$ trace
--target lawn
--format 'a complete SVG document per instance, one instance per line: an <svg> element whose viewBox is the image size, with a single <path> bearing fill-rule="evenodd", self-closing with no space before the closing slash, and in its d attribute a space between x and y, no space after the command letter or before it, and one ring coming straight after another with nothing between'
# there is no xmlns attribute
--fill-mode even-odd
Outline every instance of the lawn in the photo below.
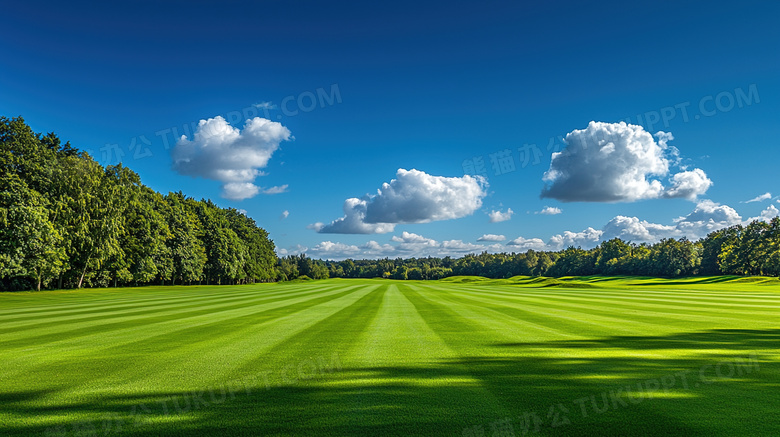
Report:
<svg viewBox="0 0 780 437"><path fill-rule="evenodd" d="M780 286L776 280L717 278L675 280L596 278L486 280L477 278L451 278L443 281L337 280L238 286L155 287L0 294L0 435L368 435L395 436L428 435L475 436L538 435L780 435Z"/></svg>

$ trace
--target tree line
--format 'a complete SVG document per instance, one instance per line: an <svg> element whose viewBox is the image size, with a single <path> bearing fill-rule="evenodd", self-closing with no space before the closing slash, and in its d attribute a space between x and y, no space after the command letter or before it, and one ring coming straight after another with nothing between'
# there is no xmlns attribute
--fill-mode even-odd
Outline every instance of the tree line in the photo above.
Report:
<svg viewBox="0 0 780 437"><path fill-rule="evenodd" d="M250 218L236 210L220 208L208 200L194 200L179 192L162 195L143 185L138 175L122 165L102 167L87 154L60 140L55 134L35 134L22 118L0 118L0 269L0 290L12 290L156 284L234 284L279 279L274 245L267 233Z"/></svg>
<svg viewBox="0 0 780 437"><path fill-rule="evenodd" d="M707 237L695 242L685 239L665 239L655 244L636 244L617 238L606 241L589 250L571 246L561 251L539 251L529 250L523 253L492 253L470 254L460 258L426 258L330 261L325 263L330 277L359 278L381 277L395 279L439 279L444 277L461 275L494 278L508 278L514 276L548 276L552 277L602 275L673 277L705 275L755 275L780 276L780 218L776 217L769 221L754 221L745 226L737 225L710 233Z"/></svg>

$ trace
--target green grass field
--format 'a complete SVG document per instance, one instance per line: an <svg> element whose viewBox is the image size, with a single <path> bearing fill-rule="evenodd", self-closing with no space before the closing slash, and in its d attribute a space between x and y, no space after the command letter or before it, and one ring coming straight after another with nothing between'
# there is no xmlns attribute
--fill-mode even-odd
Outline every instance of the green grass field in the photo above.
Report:
<svg viewBox="0 0 780 437"><path fill-rule="evenodd" d="M598 278L484 280L477 278L452 278L441 281L336 280L227 287L159 287L0 294L0 435L360 435L395 436L428 435L477 436L534 435L780 435L780 286L776 280L713 278L682 280Z"/></svg>

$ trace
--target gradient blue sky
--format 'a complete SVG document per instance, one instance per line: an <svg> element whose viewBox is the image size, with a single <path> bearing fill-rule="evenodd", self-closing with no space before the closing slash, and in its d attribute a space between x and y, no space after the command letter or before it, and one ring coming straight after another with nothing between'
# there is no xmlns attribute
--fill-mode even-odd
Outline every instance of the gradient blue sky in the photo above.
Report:
<svg viewBox="0 0 780 437"><path fill-rule="evenodd" d="M617 216L637 217L643 227L667 226L651 236L682 235L674 220L697 210L747 220L778 205L777 166L780 159L780 4L774 2L556 3L529 6L516 2L314 2L280 1L249 3L165 2L45 3L32 1L6 5L0 18L0 115L21 116L37 131L55 133L109 165L101 149L114 143L124 151L123 163L139 173L145 184L161 192L181 190L189 196L211 198L222 206L242 209L266 229L284 254L299 251L326 258L455 254L481 249L476 240L485 233L507 237L489 250L520 250L531 246L501 246L519 237L549 241L552 236L592 228L600 230ZM714 184L695 200L678 198L612 202L566 202L539 198L552 157L547 142L596 121L612 123L623 120L642 125L650 132L671 131L686 167L702 169ZM264 101L277 106L267 116L288 128L295 140L282 142L255 183L263 187L289 185L287 193L258 195L241 201L220 198L222 182L182 175L172 169L172 137L166 132L219 115L226 117ZM417 169L433 176L463 177L463 161L481 156L486 162L489 186L479 209L458 219L396 225L392 233L367 235L318 233L306 226L341 218L344 200L375 192L400 169ZM512 149L518 170L496 176L489 154ZM304 112L298 103L320 88L341 98ZM536 164L521 165L518 148L535 143L543 153ZM491 224L488 212L512 208L511 220ZM647 124L649 118L675 107L674 119ZM152 154L141 158L129 149L134 140ZM561 208L561 215L534 214L547 206ZM749 104L729 104L740 92L750 96ZM767 192L773 197L752 203L742 203ZM391 244L372 252L365 243Z"/></svg>

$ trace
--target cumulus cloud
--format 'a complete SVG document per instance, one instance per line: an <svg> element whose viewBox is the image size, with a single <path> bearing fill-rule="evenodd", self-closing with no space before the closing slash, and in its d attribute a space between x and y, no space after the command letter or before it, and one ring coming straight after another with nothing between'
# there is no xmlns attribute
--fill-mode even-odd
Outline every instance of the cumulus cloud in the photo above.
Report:
<svg viewBox="0 0 780 437"><path fill-rule="evenodd" d="M514 213L512 209L508 208L506 212L502 212L501 210L492 210L488 215L491 223L496 223L510 220Z"/></svg>
<svg viewBox="0 0 780 437"><path fill-rule="evenodd" d="M683 235L693 240L702 238L711 232L717 230L742 223L742 218L735 209L727 205L723 205L709 200L701 200L691 213L686 216L675 219L676 229L679 235Z"/></svg>
<svg viewBox="0 0 780 437"><path fill-rule="evenodd" d="M344 216L320 227L318 233L331 233L367 234L392 232L396 224L409 223L423 223L460 218L469 215L482 206L482 200L486 195L487 182L480 176L447 177L430 175L415 169L409 170L399 169L391 182L383 184L376 194L346 200L343 206Z"/></svg>
<svg viewBox="0 0 780 437"><path fill-rule="evenodd" d="M336 253L347 256L354 255L360 252L360 248L355 245L349 245L341 243L328 241L324 241L312 247L309 251L313 256L319 257L323 257L323 255L332 254Z"/></svg>
<svg viewBox="0 0 780 437"><path fill-rule="evenodd" d="M551 250L559 250L571 246L588 248L596 246L601 240L603 231L590 227L580 232L565 231L563 234L558 234L551 237L548 243L548 248Z"/></svg>
<svg viewBox="0 0 780 437"><path fill-rule="evenodd" d="M260 187L248 182L240 183L236 182L232 182L223 185L221 196L228 199L235 200L241 200L255 196L260 192Z"/></svg>
<svg viewBox="0 0 780 437"><path fill-rule="evenodd" d="M536 214L550 215L554 215L561 214L562 212L561 208L556 207L552 207L546 206L540 211L536 212Z"/></svg>
<svg viewBox="0 0 780 437"><path fill-rule="evenodd" d="M741 203L751 203L765 201L763 200L768 200L772 198L772 194L769 192L767 192L763 194L749 200L748 200ZM780 202L780 199L778 199L778 202Z"/></svg>
<svg viewBox="0 0 780 437"><path fill-rule="evenodd" d="M704 193L712 184L703 171L698 169L676 173L670 177L671 186L667 189L658 178L669 175L670 158L674 164L679 163L679 151L666 143L674 138L669 133L658 132L658 142L640 126L624 123L607 123L591 121L586 129L571 131L565 138L566 148L560 152L553 153L550 167L542 179L547 183L540 195L544 198L554 198L562 201L617 202L656 198L685 198L691 200Z"/></svg>
<svg viewBox="0 0 780 437"><path fill-rule="evenodd" d="M778 216L780 212L775 206L770 204L766 209L761 212L759 216L750 218L747 223L758 220L759 221L769 222L773 218Z"/></svg>
<svg viewBox="0 0 780 437"><path fill-rule="evenodd" d="M280 143L291 139L291 132L280 123L257 117L247 120L242 130L229 125L222 116L200 121L191 141L185 135L179 139L172 151L173 169L183 175L216 180L223 183L222 196L234 200L240 200L256 196L262 189L253 183L257 177L264 173L260 170L266 167L272 155L279 147ZM274 187L268 190L275 191L280 187Z"/></svg>
<svg viewBox="0 0 780 437"><path fill-rule="evenodd" d="M653 242L665 238L676 237L678 232L675 226L670 226L652 223L634 217L616 216L604 226L602 237L605 241L615 238L619 238L625 241L640 242Z"/></svg>
<svg viewBox="0 0 780 437"><path fill-rule="evenodd" d="M698 168L690 171L684 171L673 175L670 180L672 185L662 193L664 198L682 198L693 201L700 195L704 194L713 184L704 171Z"/></svg>
<svg viewBox="0 0 780 437"><path fill-rule="evenodd" d="M547 246L545 242L541 239L537 238L526 239L522 237L519 237L515 239L510 241L506 245L511 247L520 251L526 251L530 249L537 250L546 250Z"/></svg>
<svg viewBox="0 0 780 437"><path fill-rule="evenodd" d="M328 224L318 222L308 226L320 233L353 234L378 234L392 232L396 225L392 223L366 223L365 218L369 200L354 198L350 198L345 201L343 206L344 216Z"/></svg>
<svg viewBox="0 0 780 437"><path fill-rule="evenodd" d="M503 235L489 234L483 234L482 236L477 239L477 241L502 242L501 241L507 240L505 239L507 238Z"/></svg>
<svg viewBox="0 0 780 437"><path fill-rule="evenodd" d="M308 255L318 258L337 260L349 258L394 258L398 257L405 258L434 256L438 257L453 256L461 256L468 253L479 253L486 251L494 253L507 250L502 244L483 245L454 240L438 241L418 234L407 232L403 232L399 235L392 236L390 244L381 244L373 240L361 245L351 245L327 241L320 243L308 250Z"/></svg>
<svg viewBox="0 0 780 437"><path fill-rule="evenodd" d="M317 231L317 232L325 226L325 224L321 222L315 222L317 223L310 224L305 227L308 229L309 229Z"/></svg>
<svg viewBox="0 0 780 437"><path fill-rule="evenodd" d="M396 246L398 250L405 251L419 251L424 248L438 247L438 242L432 239L426 238L421 235L404 231L400 236L393 236L390 241L401 243Z"/></svg>

